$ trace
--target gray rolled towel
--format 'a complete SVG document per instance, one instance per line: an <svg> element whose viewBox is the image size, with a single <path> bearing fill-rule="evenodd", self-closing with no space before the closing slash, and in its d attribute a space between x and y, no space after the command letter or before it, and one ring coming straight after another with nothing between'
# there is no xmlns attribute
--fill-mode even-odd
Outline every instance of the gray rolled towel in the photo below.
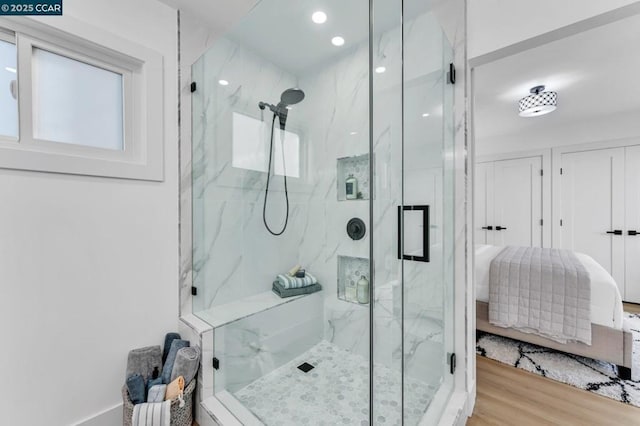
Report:
<svg viewBox="0 0 640 426"><path fill-rule="evenodd" d="M162 382L165 384L169 384L171 381L171 375L178 351L183 348L190 346L190 341L176 339L172 341L170 350L167 357L162 369Z"/></svg>
<svg viewBox="0 0 640 426"><path fill-rule="evenodd" d="M128 355L126 374L126 378L127 378L135 374L140 374L146 383L153 375L154 369L159 372L162 371L162 350L160 346L156 345L131 350Z"/></svg>
<svg viewBox="0 0 640 426"><path fill-rule="evenodd" d="M196 346L197 347L188 347L180 349L177 353L171 375L171 382L180 376L184 377L186 387L196 375L198 370L201 353L200 348Z"/></svg>

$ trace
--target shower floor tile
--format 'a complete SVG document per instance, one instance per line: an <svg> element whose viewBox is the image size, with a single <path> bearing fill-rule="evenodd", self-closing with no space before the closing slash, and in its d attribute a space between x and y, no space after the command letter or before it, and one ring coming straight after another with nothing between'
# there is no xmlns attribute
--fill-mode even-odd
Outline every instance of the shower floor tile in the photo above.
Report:
<svg viewBox="0 0 640 426"><path fill-rule="evenodd" d="M367 359L336 347L328 342L322 341L300 356L247 386L234 394L237 399L264 423L269 426L312 425L369 425L369 363ZM399 425L401 413L400 389L401 383L399 374L386 367L377 365L374 369L374 386L376 393L374 408L375 424ZM417 424L430 402L436 390L423 382L405 378L405 412L407 425ZM315 367L306 373L297 368L306 362Z"/></svg>

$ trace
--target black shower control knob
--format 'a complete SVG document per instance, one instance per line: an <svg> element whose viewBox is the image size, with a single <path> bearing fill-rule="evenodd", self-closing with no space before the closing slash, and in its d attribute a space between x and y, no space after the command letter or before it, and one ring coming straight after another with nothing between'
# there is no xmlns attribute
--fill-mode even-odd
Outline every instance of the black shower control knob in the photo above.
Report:
<svg viewBox="0 0 640 426"><path fill-rule="evenodd" d="M359 240L363 238L366 232L366 225L361 219L357 218L352 218L347 225L347 233L351 239L355 240Z"/></svg>

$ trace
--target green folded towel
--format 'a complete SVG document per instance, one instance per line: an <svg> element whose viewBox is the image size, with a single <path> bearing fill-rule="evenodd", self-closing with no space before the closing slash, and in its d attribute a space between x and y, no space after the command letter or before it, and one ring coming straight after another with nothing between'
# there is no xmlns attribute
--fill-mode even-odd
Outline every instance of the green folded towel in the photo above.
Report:
<svg viewBox="0 0 640 426"><path fill-rule="evenodd" d="M291 297L301 295L314 293L322 290L322 286L318 283L299 288L293 288L289 289L285 288L281 285L279 281L273 282L272 291L280 297L283 298Z"/></svg>

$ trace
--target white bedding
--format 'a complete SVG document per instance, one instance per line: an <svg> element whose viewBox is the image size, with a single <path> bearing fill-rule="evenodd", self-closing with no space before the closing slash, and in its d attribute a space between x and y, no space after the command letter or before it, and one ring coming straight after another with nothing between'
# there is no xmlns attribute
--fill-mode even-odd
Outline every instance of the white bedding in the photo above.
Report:
<svg viewBox="0 0 640 426"><path fill-rule="evenodd" d="M621 296L614 280L606 270L588 255L575 253L577 257L583 264L589 273L591 280L591 322L597 324L617 329L622 329L623 317L623 310ZM485 245L477 245L475 253L475 271L476 297L478 301L489 302L489 273L491 261L505 247Z"/></svg>

